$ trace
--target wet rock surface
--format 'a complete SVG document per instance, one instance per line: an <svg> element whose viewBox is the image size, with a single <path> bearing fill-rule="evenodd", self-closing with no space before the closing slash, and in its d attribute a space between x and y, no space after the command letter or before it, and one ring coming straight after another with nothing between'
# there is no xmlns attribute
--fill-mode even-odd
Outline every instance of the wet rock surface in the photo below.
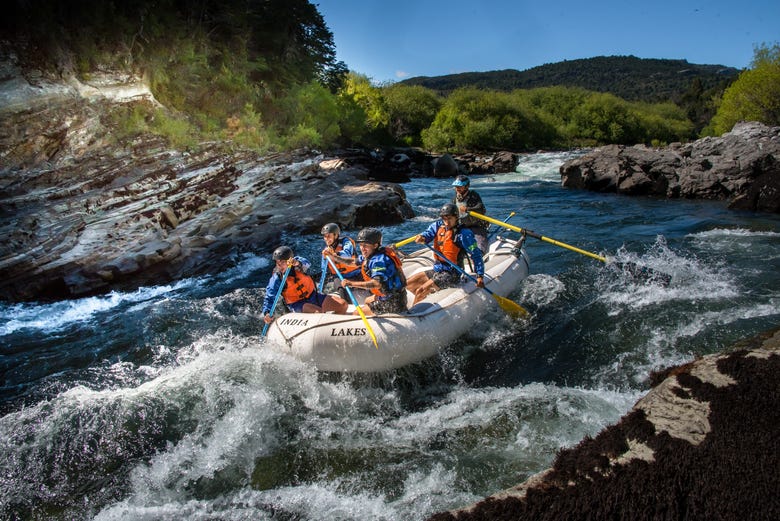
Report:
<svg viewBox="0 0 780 521"><path fill-rule="evenodd" d="M666 519L780 519L780 499L776 493L780 486L780 442L777 436L780 420L776 402L780 392L780 333L778 329L741 343L726 353L708 356L654 375L654 386L619 423L604 430L594 438L587 438L574 448L561 450L551 467L514 487L465 508L432 516L431 521L499 520Z"/></svg>
<svg viewBox="0 0 780 521"><path fill-rule="evenodd" d="M284 233L316 233L325 222L337 222L346 229L398 223L415 215L399 183L433 174L436 158L417 149L347 149L325 153L309 150L264 155L234 148L230 143L202 143L190 151L175 150L154 135L139 135L126 142L118 141L112 110L121 105L130 109L141 104L149 108L160 107L144 81L120 71L95 72L83 81L72 74L24 70L11 50L0 50L0 299L8 301L63 299L137 288L219 271L231 265L235 253L272 251ZM498 156L480 158L481 172L491 171ZM465 158L458 168L469 173L471 158Z"/></svg>
<svg viewBox="0 0 780 521"><path fill-rule="evenodd" d="M675 198L693 198L727 200L731 209L780 213L780 127L771 127L755 122L738 123L730 132L720 137L707 137L684 145L676 144L657 149L641 145L633 146L611 145L598 148L561 166L562 186L603 192L615 192L628 195L642 195Z"/></svg>

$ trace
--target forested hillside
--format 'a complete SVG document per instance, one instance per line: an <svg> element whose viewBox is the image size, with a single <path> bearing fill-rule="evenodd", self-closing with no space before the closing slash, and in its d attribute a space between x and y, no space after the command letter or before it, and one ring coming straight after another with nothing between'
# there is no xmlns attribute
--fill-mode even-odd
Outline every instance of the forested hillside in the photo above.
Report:
<svg viewBox="0 0 780 521"><path fill-rule="evenodd" d="M553 86L578 87L593 91L610 93L626 100L651 102L668 101L679 102L695 82L698 89L707 90L717 88L721 91L740 74L737 69L720 65L699 65L689 63L685 60L655 59L643 59L632 56L602 56L586 59L569 60L535 67L522 71L512 69L484 72L473 72L431 77L413 77L401 82L410 85L420 85L445 93L464 87L474 87L504 91Z"/></svg>
<svg viewBox="0 0 780 521"><path fill-rule="evenodd" d="M118 143L128 143L134 136L151 133L164 137L175 148L195 148L201 143L215 141L263 153L305 147L328 148L343 146L419 146L432 151L529 150L591 146L610 143L659 145L728 131L735 121L750 119L772 124L777 120L775 90L779 58L777 45L757 48L756 71L742 71L717 65L695 65L683 60L641 59L631 56L600 57L549 64L523 71L509 70L412 79L388 85L377 85L359 71L349 71L346 63L337 61L333 35L312 0L73 0L12 1L0 18L0 59L18 67L32 87L42 75L61 82L74 77L87 84L100 75L130 76L144 82L158 103L117 104L100 116ZM723 112L714 128L712 123L717 111Z"/></svg>

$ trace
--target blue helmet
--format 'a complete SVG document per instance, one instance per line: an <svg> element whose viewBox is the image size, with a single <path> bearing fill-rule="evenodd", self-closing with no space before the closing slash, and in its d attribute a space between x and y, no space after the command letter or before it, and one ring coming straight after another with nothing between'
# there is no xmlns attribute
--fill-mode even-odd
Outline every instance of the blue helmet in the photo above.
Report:
<svg viewBox="0 0 780 521"><path fill-rule="evenodd" d="M455 179L455 180L452 184L452 186L468 186L470 185L470 181L468 177L464 175L458 175Z"/></svg>

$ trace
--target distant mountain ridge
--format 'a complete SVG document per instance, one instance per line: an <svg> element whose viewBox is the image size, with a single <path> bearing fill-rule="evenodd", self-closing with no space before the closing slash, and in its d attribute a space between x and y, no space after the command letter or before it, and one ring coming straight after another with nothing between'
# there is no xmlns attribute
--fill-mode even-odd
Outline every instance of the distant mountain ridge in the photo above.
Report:
<svg viewBox="0 0 780 521"><path fill-rule="evenodd" d="M445 93L467 86L504 91L553 86L580 87L592 91L612 93L626 100L655 102L668 100L677 101L690 89L696 78L699 83L698 88L705 90L726 86L738 76L741 70L721 65L708 65L692 64L684 60L662 59L646 59L633 56L600 56L593 58L570 60L538 66L522 71L511 69L483 72L472 72L430 77L421 76L405 79L401 83L411 85L419 85Z"/></svg>

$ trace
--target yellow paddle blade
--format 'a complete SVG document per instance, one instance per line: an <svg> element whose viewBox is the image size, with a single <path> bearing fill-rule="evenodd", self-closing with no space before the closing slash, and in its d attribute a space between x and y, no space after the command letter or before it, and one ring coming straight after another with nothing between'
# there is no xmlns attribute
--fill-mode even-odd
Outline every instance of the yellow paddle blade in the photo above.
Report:
<svg viewBox="0 0 780 521"><path fill-rule="evenodd" d="M509 314L516 318L527 318L529 314L527 310L515 302L509 299L500 296L495 294L491 294L501 308Z"/></svg>
<svg viewBox="0 0 780 521"><path fill-rule="evenodd" d="M360 306L358 304L357 309L362 320L366 326L369 333L375 345L376 349L378 349L378 343L374 332L369 323L365 314Z"/></svg>

